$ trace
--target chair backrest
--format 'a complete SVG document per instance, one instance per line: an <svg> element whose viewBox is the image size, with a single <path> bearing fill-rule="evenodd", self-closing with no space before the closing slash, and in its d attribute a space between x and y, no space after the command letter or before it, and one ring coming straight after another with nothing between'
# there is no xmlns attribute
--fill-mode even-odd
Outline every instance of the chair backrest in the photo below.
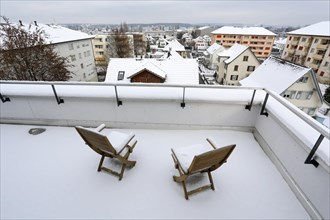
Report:
<svg viewBox="0 0 330 220"><path fill-rule="evenodd" d="M188 174L189 172L190 174L206 170L208 170L212 171L216 169L222 165L227 159L230 155L236 146L235 143L234 145L230 145L206 152L195 156L188 170Z"/></svg>
<svg viewBox="0 0 330 220"><path fill-rule="evenodd" d="M100 133L96 131L93 131L89 129L84 128L80 126L76 126L75 128L87 145L93 149L96 152L102 155L105 152L116 154L116 151L110 143L107 137Z"/></svg>

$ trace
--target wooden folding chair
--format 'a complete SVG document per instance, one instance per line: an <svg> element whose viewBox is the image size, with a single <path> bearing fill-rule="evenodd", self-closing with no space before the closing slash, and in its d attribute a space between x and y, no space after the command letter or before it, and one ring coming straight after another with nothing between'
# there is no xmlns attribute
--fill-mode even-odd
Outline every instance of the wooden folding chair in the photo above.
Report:
<svg viewBox="0 0 330 220"><path fill-rule="evenodd" d="M101 155L101 157L97 171L99 172L102 170L115 175L119 177L119 181L122 179L125 167L132 167L136 165L136 161L132 161L128 159L134 148L137 142L135 139L133 142L133 138L136 136L133 133L127 134L115 131L112 131L107 135L100 133L105 127L104 123L95 129L90 129L79 126L74 127L88 146L97 153ZM102 166L105 157L113 158L118 160L122 164L121 168L120 173L110 169ZM133 144L130 144L131 140Z"/></svg>
<svg viewBox="0 0 330 220"><path fill-rule="evenodd" d="M228 158L236 146L235 144L219 148L216 148L214 142L210 139L206 139L212 146L194 145L177 149L172 149L172 157L175 163L175 167L179 172L179 176L173 176L174 181L182 184L185 196L188 201L188 196L197 192L203 191L210 188L213 190L215 190L211 172L219 168L222 164L226 162ZM204 173L207 172L210 183L209 185L205 185L196 189L190 190L192 191L187 191L186 182L189 177L197 173Z"/></svg>

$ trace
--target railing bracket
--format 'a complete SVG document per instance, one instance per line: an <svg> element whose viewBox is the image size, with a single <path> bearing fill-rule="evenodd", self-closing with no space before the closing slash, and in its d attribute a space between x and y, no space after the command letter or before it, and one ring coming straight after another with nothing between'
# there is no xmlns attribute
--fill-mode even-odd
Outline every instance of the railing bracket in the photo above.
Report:
<svg viewBox="0 0 330 220"><path fill-rule="evenodd" d="M253 104L253 103L256 91L257 90L254 90L250 104L246 105L245 109L248 109L250 112Z"/></svg>
<svg viewBox="0 0 330 220"><path fill-rule="evenodd" d="M53 84L51 85L56 99L58 105L61 105L59 104L64 103L64 100L59 97L58 97L57 93L55 89L55 87Z"/></svg>
<svg viewBox="0 0 330 220"><path fill-rule="evenodd" d="M0 94L0 98L3 103L8 102L12 101L9 99L11 98L5 97L4 98L0 92Z"/></svg>
<svg viewBox="0 0 330 220"><path fill-rule="evenodd" d="M268 93L267 93L264 100L260 114L261 115L266 115L264 116L268 117L268 114L266 110L264 109L266 109L266 105L269 95Z"/></svg>
<svg viewBox="0 0 330 220"><path fill-rule="evenodd" d="M312 149L305 161L304 163L306 164L310 164L315 165L313 166L317 168L319 164L314 158L315 153L320 145L322 141L324 138L324 137L321 133L318 139Z"/></svg>
<svg viewBox="0 0 330 220"><path fill-rule="evenodd" d="M114 86L115 90L115 92L117 104L118 108L121 104L122 106L122 102L121 99L120 101L118 97L117 86Z"/></svg>

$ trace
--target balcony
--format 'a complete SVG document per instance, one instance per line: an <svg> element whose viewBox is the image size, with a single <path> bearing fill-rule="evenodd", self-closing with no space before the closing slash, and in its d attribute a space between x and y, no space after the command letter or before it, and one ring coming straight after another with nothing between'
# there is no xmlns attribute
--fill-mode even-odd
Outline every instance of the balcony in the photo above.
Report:
<svg viewBox="0 0 330 220"><path fill-rule="evenodd" d="M310 62L309 67L315 70L319 68L319 64L311 63Z"/></svg>
<svg viewBox="0 0 330 220"><path fill-rule="evenodd" d="M328 48L329 44L318 44L316 47L316 49L321 50L327 50L327 46Z"/></svg>
<svg viewBox="0 0 330 220"><path fill-rule="evenodd" d="M299 42L299 40L293 40L289 43L293 46L297 46Z"/></svg>
<svg viewBox="0 0 330 220"><path fill-rule="evenodd" d="M296 50L294 49L288 49L288 54L294 54Z"/></svg>
<svg viewBox="0 0 330 220"><path fill-rule="evenodd" d="M322 60L324 55L318 54L314 54L313 57L313 59L318 60Z"/></svg>
<svg viewBox="0 0 330 220"><path fill-rule="evenodd" d="M311 218L316 219L329 218L329 171L329 132L317 122L273 92L257 88L214 86L204 86L139 84L75 83L59 83L1 82L1 128L1 218L7 219L38 218L46 219L81 218L145 218L226 219L233 218L304 219ZM169 151L173 147L205 142L205 138L211 136L220 147L229 143L236 143L237 147L226 164L214 173L215 191L209 190L190 197L188 202L184 199L182 186L174 183L171 176L176 174ZM117 178L103 172L96 172L99 157L85 145L72 126L76 125L95 126L104 122L109 129L135 133L139 143L131 157L137 161L137 165L125 172L123 180L119 182ZM36 136L28 134L28 130L35 127L47 128L45 132ZM192 179L187 186L194 187L206 178L201 175Z"/></svg>

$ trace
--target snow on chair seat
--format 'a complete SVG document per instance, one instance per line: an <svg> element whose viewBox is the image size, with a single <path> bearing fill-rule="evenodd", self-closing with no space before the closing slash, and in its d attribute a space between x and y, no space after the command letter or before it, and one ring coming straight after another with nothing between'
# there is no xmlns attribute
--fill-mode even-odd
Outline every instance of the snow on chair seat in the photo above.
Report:
<svg viewBox="0 0 330 220"><path fill-rule="evenodd" d="M132 141L135 136L133 133L127 134L120 132L112 131L107 135L102 134L101 132L105 127L104 123L95 129L91 129L79 126L74 127L88 146L97 153L101 155L101 157L97 171L99 172L102 170L115 175L119 177L119 180L121 180L126 166L131 167L135 166L136 161L132 161L128 159L134 148L137 142L136 140ZM117 172L109 168L102 166L105 157L113 158L118 160L121 164L121 169L120 173ZM132 144L129 143L132 142Z"/></svg>
<svg viewBox="0 0 330 220"><path fill-rule="evenodd" d="M222 164L226 162L228 158L236 146L235 144L234 144L219 148L216 148L214 142L210 139L206 139L212 146L205 146L199 144L176 149L172 149L172 157L175 163L175 167L179 172L179 176L173 176L174 181L182 184L184 190L185 198L188 200L189 195L211 188L213 190L215 189L211 173L213 171L220 167ZM207 171L210 184L206 185L190 191L187 191L186 180L191 176L197 173L203 173Z"/></svg>

